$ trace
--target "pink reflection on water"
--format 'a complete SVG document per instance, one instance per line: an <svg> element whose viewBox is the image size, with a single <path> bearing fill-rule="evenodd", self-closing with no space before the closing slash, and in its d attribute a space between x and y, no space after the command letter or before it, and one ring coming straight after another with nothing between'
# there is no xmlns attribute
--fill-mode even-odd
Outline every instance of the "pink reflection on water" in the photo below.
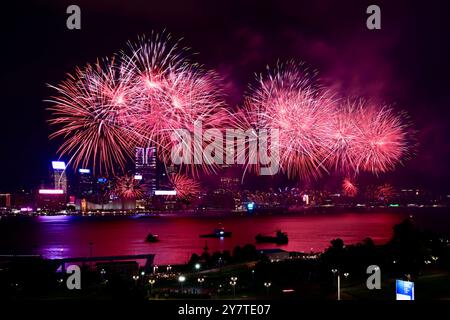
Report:
<svg viewBox="0 0 450 320"><path fill-rule="evenodd" d="M328 247L330 240L339 237L347 244L355 243L369 236L378 244L388 241L392 234L392 226L402 220L403 215L391 213L349 213L342 214L283 216L207 218L173 217L147 218L143 219L120 217L39 217L34 221L32 236L21 235L27 243L21 243L21 247L35 245L37 252L49 258L75 257L92 255L96 256L155 253L155 264L173 264L186 262L192 253L201 253L206 241L210 252L221 250L232 250L236 245L255 244L254 236L258 233L274 233L278 228L288 233L289 244L278 247L289 251L320 251ZM231 238L217 239L199 238L200 234L210 233L220 223L233 234ZM148 233L159 234L160 243L145 243L145 238ZM277 247L275 244L257 244L257 248L270 248Z"/></svg>

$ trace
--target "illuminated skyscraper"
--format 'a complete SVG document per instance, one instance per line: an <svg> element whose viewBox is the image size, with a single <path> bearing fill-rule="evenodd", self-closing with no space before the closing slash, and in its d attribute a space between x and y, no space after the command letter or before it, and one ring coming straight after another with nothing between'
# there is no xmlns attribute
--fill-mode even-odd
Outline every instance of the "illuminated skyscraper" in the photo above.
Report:
<svg viewBox="0 0 450 320"><path fill-rule="evenodd" d="M2 193L4 194L0 194L0 207L10 208L11 206L11 194L9 193Z"/></svg>
<svg viewBox="0 0 450 320"><path fill-rule="evenodd" d="M147 196L152 196L158 185L157 180L157 164L156 147L146 147L148 148L137 147L135 154L135 179L142 180L142 182L145 186Z"/></svg>
<svg viewBox="0 0 450 320"><path fill-rule="evenodd" d="M66 170L66 166L65 162L61 161L52 161L52 166L53 170L52 174L53 178L54 188L64 190L64 193L67 194L67 181Z"/></svg>
<svg viewBox="0 0 450 320"><path fill-rule="evenodd" d="M87 199L91 201L93 198L95 192L94 191L95 183L90 169L80 168L78 171L76 182L76 194L78 198L83 199Z"/></svg>

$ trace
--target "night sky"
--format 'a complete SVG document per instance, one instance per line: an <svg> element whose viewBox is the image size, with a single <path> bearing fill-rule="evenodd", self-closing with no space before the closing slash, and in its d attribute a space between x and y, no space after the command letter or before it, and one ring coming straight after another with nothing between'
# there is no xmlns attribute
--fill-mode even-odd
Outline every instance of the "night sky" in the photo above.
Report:
<svg viewBox="0 0 450 320"><path fill-rule="evenodd" d="M407 111L417 133L418 146L412 158L394 172L380 177L399 186L420 186L435 190L450 190L450 184L450 44L449 1L363 1L233 1L160 1L138 0L120 1L55 0L51 1L30 1L3 8L1 32L1 116L0 191L11 191L22 187L29 188L38 186L48 173L49 161L56 158L57 141L48 141L50 129L46 121L49 117L45 100L53 93L45 84L56 84L65 78L65 73L101 57L109 56L125 47L128 40L135 40L139 35L166 30L176 38L183 38L182 44L191 47L193 52L198 52L197 61L218 71L224 79L228 102L232 106L240 103L249 83L253 81L255 72L262 72L266 66L290 59L306 62L319 70L324 83L346 96L359 96L394 105L397 109ZM382 12L382 29L371 31L366 28L366 7L371 4L379 4ZM82 13L82 30L68 30L66 26L66 7L71 4L80 5Z"/></svg>

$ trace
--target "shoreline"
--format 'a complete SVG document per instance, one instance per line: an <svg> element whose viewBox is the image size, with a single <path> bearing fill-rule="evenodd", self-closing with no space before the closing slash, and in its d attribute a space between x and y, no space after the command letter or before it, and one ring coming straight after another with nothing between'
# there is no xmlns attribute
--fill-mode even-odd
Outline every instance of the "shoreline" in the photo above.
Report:
<svg viewBox="0 0 450 320"><path fill-rule="evenodd" d="M398 207L379 206L375 207L309 207L302 210L282 211L279 208L256 211L252 212L244 211L218 210L208 210L205 212L201 212L190 210L180 211L142 212L137 211L129 212L94 212L87 214L82 214L78 212L70 213L62 213L40 214L34 213L6 214L0 215L0 222L4 219L17 218L50 217L69 217L90 218L94 217L101 218L117 218L121 217L128 218L146 219L159 218L198 218L202 219L206 218L231 218L274 217L308 216L313 215L327 215L347 213L358 213L362 214L369 213L382 213L417 214L433 211L434 212L450 212L450 207L435 207L431 206L427 207Z"/></svg>

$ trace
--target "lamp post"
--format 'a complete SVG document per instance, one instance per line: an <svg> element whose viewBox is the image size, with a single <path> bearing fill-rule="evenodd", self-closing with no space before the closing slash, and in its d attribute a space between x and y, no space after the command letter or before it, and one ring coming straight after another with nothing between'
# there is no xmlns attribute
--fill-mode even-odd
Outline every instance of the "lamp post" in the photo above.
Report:
<svg viewBox="0 0 450 320"><path fill-rule="evenodd" d="M233 295L235 298L235 287L237 283L238 278L234 276L230 278L231 282L230 280L230 284L233 288Z"/></svg>
<svg viewBox="0 0 450 320"><path fill-rule="evenodd" d="M269 295L269 289L271 285L271 282L264 282L264 286L266 287L266 294Z"/></svg>
<svg viewBox="0 0 450 320"><path fill-rule="evenodd" d="M333 269L331 270L334 275L337 275L337 300L340 300L340 275L338 270L337 269Z"/></svg>
<svg viewBox="0 0 450 320"><path fill-rule="evenodd" d="M341 286L340 271L337 269L333 269L331 270L334 275L337 275L337 300L341 300ZM350 274L347 272L343 273L343 274L345 278L348 278Z"/></svg>
<svg viewBox="0 0 450 320"><path fill-rule="evenodd" d="M183 283L185 282L186 278L185 276L181 275L178 277L178 281L180 282L181 287L181 291L183 294Z"/></svg>
<svg viewBox="0 0 450 320"><path fill-rule="evenodd" d="M139 280L139 276L137 275L133 275L132 278L135 282L135 286L137 287L137 281Z"/></svg>
<svg viewBox="0 0 450 320"><path fill-rule="evenodd" d="M203 283L205 280L205 278L204 277L200 277L198 278L197 279L197 280L201 288L203 288Z"/></svg>
<svg viewBox="0 0 450 320"><path fill-rule="evenodd" d="M230 281L230 285L232 286L233 290L233 295L235 298L235 290L236 282L234 281Z"/></svg>
<svg viewBox="0 0 450 320"><path fill-rule="evenodd" d="M155 279L149 279L149 281L148 281L151 287L150 291L150 295L153 291L153 286L155 283L156 282Z"/></svg>

